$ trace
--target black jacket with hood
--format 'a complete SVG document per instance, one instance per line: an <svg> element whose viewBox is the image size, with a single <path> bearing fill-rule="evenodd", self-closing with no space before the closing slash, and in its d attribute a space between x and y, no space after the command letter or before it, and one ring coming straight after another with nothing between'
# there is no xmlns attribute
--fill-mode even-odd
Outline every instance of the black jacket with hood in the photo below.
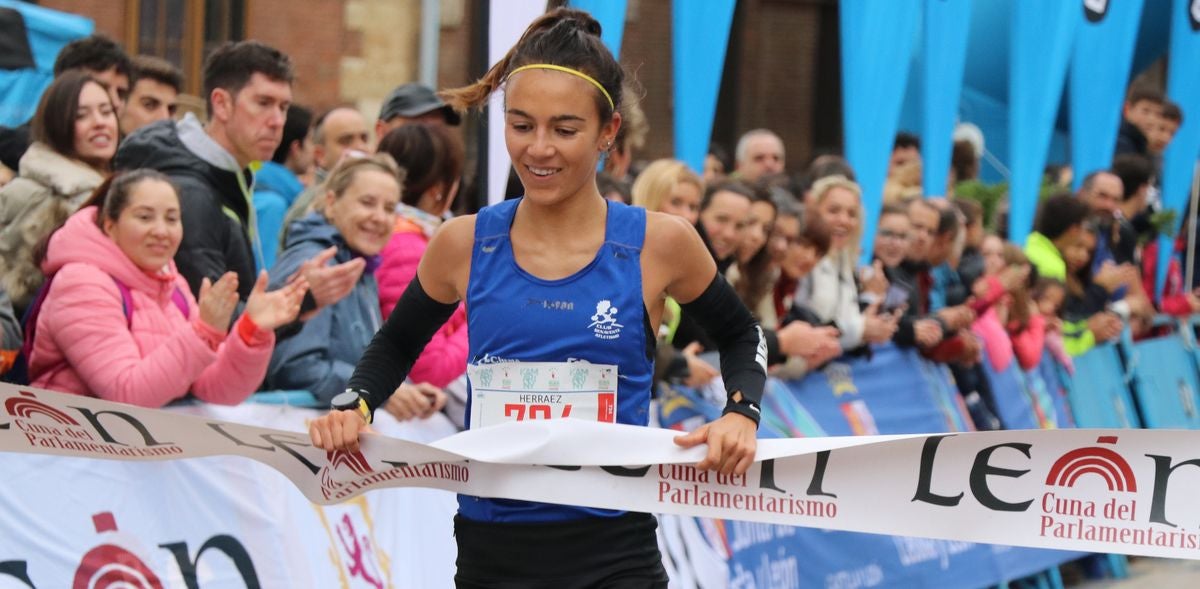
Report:
<svg viewBox="0 0 1200 589"><path fill-rule="evenodd" d="M151 167L169 176L179 190L184 237L175 258L179 272L184 276L193 292L198 297L202 279L206 277L215 282L228 270L237 273L239 298L246 301L256 280L253 207L251 203L252 172L240 168L232 156L207 135L197 119L190 114L180 121L161 121L138 130L123 141L113 162L117 171Z"/></svg>

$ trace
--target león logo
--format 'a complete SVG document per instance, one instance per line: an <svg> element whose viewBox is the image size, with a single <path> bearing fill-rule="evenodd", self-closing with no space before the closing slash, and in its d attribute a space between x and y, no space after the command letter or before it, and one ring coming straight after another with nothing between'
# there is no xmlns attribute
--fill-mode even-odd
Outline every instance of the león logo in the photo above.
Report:
<svg viewBox="0 0 1200 589"><path fill-rule="evenodd" d="M126 587L132 589L162 589L163 585L159 579L134 551L112 542L99 545L87 552L82 558L73 580L72 587L76 589L82 589L114 587ZM96 532L101 534L112 533L112 538L127 543L130 539L118 533L114 516L110 511L94 514L93 521Z"/></svg>
<svg viewBox="0 0 1200 589"><path fill-rule="evenodd" d="M1073 487L1080 478L1086 475L1098 476L1104 480L1110 491L1137 492L1136 478L1130 465L1121 455L1109 448L1097 446L1076 449L1065 454L1054 463L1046 477L1046 484L1063 487ZM1115 436L1102 436L1097 439L1098 444L1115 444L1119 439Z"/></svg>
<svg viewBox="0 0 1200 589"><path fill-rule="evenodd" d="M357 475L364 476L374 471L361 452L350 452L339 450L338 451L328 452L327 455L331 469L335 470L344 465Z"/></svg>
<svg viewBox="0 0 1200 589"><path fill-rule="evenodd" d="M8 398L5 402L5 408L8 414L14 417L28 419L39 414L49 418L60 424L78 426L80 425L76 420L56 408L37 400L33 392L19 391L21 396Z"/></svg>

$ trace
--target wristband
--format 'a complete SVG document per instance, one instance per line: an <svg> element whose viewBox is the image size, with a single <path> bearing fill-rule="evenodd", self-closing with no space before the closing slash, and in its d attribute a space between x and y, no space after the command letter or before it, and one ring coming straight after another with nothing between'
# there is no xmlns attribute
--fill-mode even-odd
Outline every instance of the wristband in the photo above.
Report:
<svg viewBox="0 0 1200 589"><path fill-rule="evenodd" d="M759 425L761 417L761 410L758 404L745 398L741 401L735 401L732 394L727 401L726 405L722 412L722 416L731 413L736 413L745 417L753 421L757 427Z"/></svg>

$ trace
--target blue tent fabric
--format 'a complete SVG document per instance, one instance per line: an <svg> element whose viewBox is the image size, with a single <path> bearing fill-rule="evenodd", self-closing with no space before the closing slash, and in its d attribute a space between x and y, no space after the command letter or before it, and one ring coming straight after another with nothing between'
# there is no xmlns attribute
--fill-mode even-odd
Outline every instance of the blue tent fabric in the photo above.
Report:
<svg viewBox="0 0 1200 589"><path fill-rule="evenodd" d="M672 4L672 48L675 157L687 164L696 172L701 172L711 136L721 78L725 61L727 45L734 14L735 0L674 0Z"/></svg>
<svg viewBox="0 0 1200 589"><path fill-rule="evenodd" d="M12 0L0 0L0 9L9 13L8 19L13 19L13 13L19 16L26 34L26 43L33 61L32 67L20 69L0 69L0 126L17 126L29 120L32 116L42 93L53 78L53 65L59 51L70 41L90 35L94 29L94 24L90 19ZM4 33L11 29L0 29Z"/></svg>
<svg viewBox="0 0 1200 589"><path fill-rule="evenodd" d="M871 2L863 0L844 0L840 5L840 28L845 156L854 169L862 191L861 244L862 262L869 262L872 256L875 227L882 205L888 162L897 129L915 41L920 4L913 0L895 0L888 2Z"/></svg>
<svg viewBox="0 0 1200 589"><path fill-rule="evenodd" d="M1097 5L1098 10L1085 8L1085 18L1079 23L1069 74L1072 159L1074 174L1073 189L1078 190L1085 176L1095 171L1107 169L1111 162L1126 91L1143 2L1139 0L1128 0Z"/></svg>
<svg viewBox="0 0 1200 589"><path fill-rule="evenodd" d="M568 4L573 8L581 9L589 13L600 23L602 31L602 40L615 58L619 58L622 41L627 10L627 0L570 0Z"/></svg>

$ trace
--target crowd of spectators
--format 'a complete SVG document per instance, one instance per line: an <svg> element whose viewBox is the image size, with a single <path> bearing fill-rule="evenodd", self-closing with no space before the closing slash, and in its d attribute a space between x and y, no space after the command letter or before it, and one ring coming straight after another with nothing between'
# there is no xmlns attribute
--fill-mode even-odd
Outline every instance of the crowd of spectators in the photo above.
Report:
<svg viewBox="0 0 1200 589"><path fill-rule="evenodd" d="M188 396L217 403L239 403L259 389L306 389L323 405L343 390L359 356L414 276L423 251L453 207L464 172L464 150L455 128L462 120L431 88L408 82L389 94L373 124L353 106L318 113L294 103L291 59L274 48L253 41L225 44L207 57L202 83L208 116L175 116L183 75L161 59L127 56L118 44L99 35L72 42L60 53L52 81L29 124L0 131L0 161L16 174L0 191L0 324L4 326L0 373L40 386L147 406L161 406ZM1154 298L1161 158L1184 114L1153 88L1130 91L1110 168L1085 174L1078 195L1063 186L1040 203L1035 228L1024 245L1004 241L1004 202L991 211L972 199L954 197L955 184L978 175L980 154L970 141L956 141L945 195L922 194L920 138L905 132L895 138L872 255L863 256L864 204L852 166L837 154L821 154L792 176L781 138L769 129L749 130L729 153L714 144L700 174L678 160L637 161L649 125L635 102L621 107L624 123L597 182L602 196L680 217L697 228L715 262L765 329L773 374L797 379L842 355L870 357L873 347L891 342L949 367L978 428L999 427L985 368L1001 372L1014 362L1029 370L1047 354L1070 370L1071 359L1129 329L1136 338L1151 334L1154 313L1200 313L1200 298L1183 279L1181 259L1172 258L1165 295ZM463 378L467 360L466 311L462 306L434 338L387 409L400 420L427 417L447 403L446 388ZM657 379L700 388L720 374L704 351L715 350L712 340L677 302L668 299L657 346Z"/></svg>

